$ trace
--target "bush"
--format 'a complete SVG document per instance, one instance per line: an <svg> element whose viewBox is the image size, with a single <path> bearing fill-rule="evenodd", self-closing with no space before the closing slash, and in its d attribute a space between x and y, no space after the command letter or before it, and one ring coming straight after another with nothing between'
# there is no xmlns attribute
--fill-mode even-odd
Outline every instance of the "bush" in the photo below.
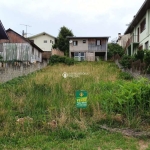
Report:
<svg viewBox="0 0 150 150"><path fill-rule="evenodd" d="M120 63L126 70L126 68L130 69L131 67L131 63L135 58L131 56L125 55L124 54L121 60L120 59Z"/></svg>
<svg viewBox="0 0 150 150"><path fill-rule="evenodd" d="M62 58L62 56L54 55L52 56L51 56L49 60L49 64L51 65L59 63L63 63L69 65L73 65L74 64L74 60L68 57L63 56Z"/></svg>
<svg viewBox="0 0 150 150"><path fill-rule="evenodd" d="M74 60L70 58L66 57L65 62L65 64L69 65L73 65L74 64Z"/></svg>
<svg viewBox="0 0 150 150"><path fill-rule="evenodd" d="M122 72L119 74L119 78L126 80L132 80L133 78L133 76L126 72Z"/></svg>
<svg viewBox="0 0 150 150"><path fill-rule="evenodd" d="M144 59L145 62L147 66L147 69L150 64L150 51L148 50L143 51L145 52Z"/></svg>
<svg viewBox="0 0 150 150"><path fill-rule="evenodd" d="M144 51L143 50L139 50L138 50L136 55L135 53L135 58L136 60L140 59L142 63L144 59Z"/></svg>
<svg viewBox="0 0 150 150"><path fill-rule="evenodd" d="M143 120L145 118L149 118L150 116L150 82L146 79L142 78L139 80L133 80L129 82L124 81L120 81L113 83L105 83L105 87L101 85L101 90L103 91L101 96L103 97L100 102L101 104L102 109L109 114L113 114L113 113L122 115L125 121L129 126L134 125L139 121L139 119ZM106 87L110 87L111 86L114 88L110 88L106 90Z"/></svg>
<svg viewBox="0 0 150 150"><path fill-rule="evenodd" d="M49 64L53 65L54 64L59 63L60 60L59 59L60 56L56 55L52 55L54 56L51 56L49 60Z"/></svg>

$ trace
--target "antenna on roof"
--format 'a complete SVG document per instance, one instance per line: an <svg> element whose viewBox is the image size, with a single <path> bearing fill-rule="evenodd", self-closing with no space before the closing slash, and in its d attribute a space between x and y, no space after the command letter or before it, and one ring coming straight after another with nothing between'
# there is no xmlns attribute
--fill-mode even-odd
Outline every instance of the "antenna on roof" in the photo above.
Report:
<svg viewBox="0 0 150 150"><path fill-rule="evenodd" d="M26 26L26 38L27 36L27 27L32 27L29 25L23 24L19 24L22 25Z"/></svg>

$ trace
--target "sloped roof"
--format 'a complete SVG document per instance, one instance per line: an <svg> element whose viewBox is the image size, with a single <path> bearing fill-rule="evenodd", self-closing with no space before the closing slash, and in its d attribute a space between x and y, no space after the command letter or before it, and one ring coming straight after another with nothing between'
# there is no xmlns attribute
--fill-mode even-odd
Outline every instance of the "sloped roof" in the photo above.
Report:
<svg viewBox="0 0 150 150"><path fill-rule="evenodd" d="M54 38L57 38L45 32L43 32L29 37L27 38L29 39L43 35L47 35Z"/></svg>
<svg viewBox="0 0 150 150"><path fill-rule="evenodd" d="M0 39L8 39L8 37L4 27L0 19Z"/></svg>
<svg viewBox="0 0 150 150"><path fill-rule="evenodd" d="M24 40L27 42L40 51L43 52L43 50L41 49L35 44L28 39L19 34L13 30L9 28L9 29L6 30L6 32L12 31L13 32L19 36Z"/></svg>
<svg viewBox="0 0 150 150"><path fill-rule="evenodd" d="M143 4L140 8L137 13L134 17L132 21L126 30L124 34L127 34L132 32L134 28L141 20L146 13L147 10L150 9L150 0L145 0Z"/></svg>
<svg viewBox="0 0 150 150"><path fill-rule="evenodd" d="M93 37L90 36L86 37L79 37L71 36L67 36L68 39L90 39L94 38L95 39L104 38L109 39L111 37L109 36L105 36Z"/></svg>

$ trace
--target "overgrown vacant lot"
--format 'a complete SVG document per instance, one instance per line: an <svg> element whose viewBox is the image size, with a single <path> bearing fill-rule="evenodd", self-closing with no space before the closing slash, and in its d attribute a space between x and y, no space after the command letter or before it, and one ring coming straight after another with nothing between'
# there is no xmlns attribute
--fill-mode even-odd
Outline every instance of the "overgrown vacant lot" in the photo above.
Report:
<svg viewBox="0 0 150 150"><path fill-rule="evenodd" d="M121 128L126 127L135 128L139 130L143 129L149 131L149 113L150 115L149 108L150 87L147 80L143 79L139 80L127 81L118 79L120 72L113 63L99 62L85 62L81 63L78 63L72 66L67 66L62 64L51 66L49 66L42 70L25 77L21 77L0 85L0 149L40 149L47 150L51 149L56 150L68 150L72 149L81 150L135 150L142 149L140 150L150 149L149 139L145 138L146 139L129 138L117 133L110 133L100 128L100 125L106 124L111 127L119 127ZM86 90L88 93L88 107L79 111L75 104L75 90ZM62 75L65 72L72 77L64 78Z"/></svg>

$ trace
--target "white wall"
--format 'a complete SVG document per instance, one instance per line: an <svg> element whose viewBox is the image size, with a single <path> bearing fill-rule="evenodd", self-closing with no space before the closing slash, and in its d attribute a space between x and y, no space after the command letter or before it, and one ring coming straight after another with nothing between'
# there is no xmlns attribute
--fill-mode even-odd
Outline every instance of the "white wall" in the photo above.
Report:
<svg viewBox="0 0 150 150"><path fill-rule="evenodd" d="M139 34L139 46L142 45L143 45L143 49L145 49L145 44L148 40L150 45L150 10L147 10L146 14L145 14L139 23L134 29L134 33L133 31L134 35L137 35L138 34L137 30L138 32L138 26L140 30L140 25L144 18L146 18L146 28L143 32ZM136 40L137 42L137 37Z"/></svg>
<svg viewBox="0 0 150 150"><path fill-rule="evenodd" d="M33 40L34 40L34 43L40 48L44 51L51 51L52 47L52 45L55 44L55 38L52 37L46 34L45 35L41 35L34 37L28 39ZM44 40L47 40L47 43L44 43ZM54 42L52 43L54 44L50 43L50 40Z"/></svg>

